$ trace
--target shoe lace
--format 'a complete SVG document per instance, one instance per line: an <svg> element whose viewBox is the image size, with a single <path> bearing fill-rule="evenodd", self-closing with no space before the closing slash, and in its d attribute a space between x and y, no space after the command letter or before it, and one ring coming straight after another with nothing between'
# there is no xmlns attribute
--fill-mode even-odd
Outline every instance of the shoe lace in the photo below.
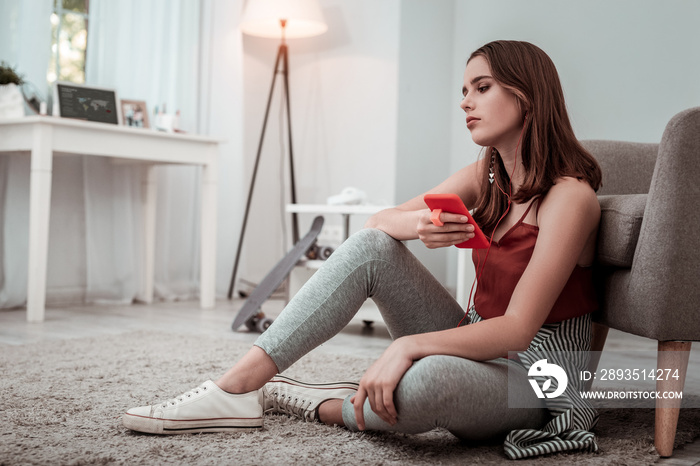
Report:
<svg viewBox="0 0 700 466"><path fill-rule="evenodd" d="M314 421L316 416L315 410L311 410L308 408L312 405L312 401L309 401L292 396L288 396L274 392L271 398L272 408L272 412L286 414L296 416L308 422Z"/></svg>
<svg viewBox="0 0 700 466"><path fill-rule="evenodd" d="M188 391L176 397L161 403L161 407L165 408L169 406L174 406L181 402L185 401L185 400L190 398L194 395L198 395L199 393L207 390L207 386L201 386L194 389Z"/></svg>

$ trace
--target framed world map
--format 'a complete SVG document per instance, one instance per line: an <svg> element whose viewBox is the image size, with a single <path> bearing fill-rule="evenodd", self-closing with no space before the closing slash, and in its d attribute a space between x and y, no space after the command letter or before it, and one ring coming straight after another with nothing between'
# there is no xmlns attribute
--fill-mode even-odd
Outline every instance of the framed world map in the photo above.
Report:
<svg viewBox="0 0 700 466"><path fill-rule="evenodd" d="M119 109L116 91L112 89L96 87L64 82L56 82L54 86L54 115L69 118L113 124L119 124L120 120Z"/></svg>

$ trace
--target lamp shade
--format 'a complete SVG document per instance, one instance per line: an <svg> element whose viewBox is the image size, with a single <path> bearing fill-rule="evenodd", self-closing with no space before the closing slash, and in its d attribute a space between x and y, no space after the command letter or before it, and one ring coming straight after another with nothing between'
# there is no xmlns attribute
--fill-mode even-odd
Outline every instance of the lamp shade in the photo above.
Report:
<svg viewBox="0 0 700 466"><path fill-rule="evenodd" d="M286 20L285 38L297 38L315 36L323 33L328 29L317 0L248 0L246 8L243 14L240 26L243 33L256 36L275 38L280 38L282 34L281 20Z"/></svg>

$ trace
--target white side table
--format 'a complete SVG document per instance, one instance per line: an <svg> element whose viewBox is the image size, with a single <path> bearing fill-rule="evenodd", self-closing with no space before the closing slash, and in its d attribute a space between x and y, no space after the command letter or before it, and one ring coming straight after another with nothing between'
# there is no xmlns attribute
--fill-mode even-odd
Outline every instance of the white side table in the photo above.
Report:
<svg viewBox="0 0 700 466"><path fill-rule="evenodd" d="M343 218L343 239L349 238L350 222L351 215L371 215L392 206L372 205L338 205L316 204L287 204L286 211L290 213L330 214L340 214Z"/></svg>

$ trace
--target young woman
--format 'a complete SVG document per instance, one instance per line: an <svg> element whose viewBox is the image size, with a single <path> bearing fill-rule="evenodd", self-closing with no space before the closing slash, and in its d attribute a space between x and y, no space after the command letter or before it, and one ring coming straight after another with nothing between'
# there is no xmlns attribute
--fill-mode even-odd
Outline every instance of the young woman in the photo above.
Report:
<svg viewBox="0 0 700 466"><path fill-rule="evenodd" d="M455 173L429 192L456 193L473 212L476 221L492 242L490 248L472 251L479 280L472 308L466 313L443 287L403 245L402 240L420 239L429 248L449 247L474 237L474 229L464 216L443 212L435 223L421 196L372 216L364 229L348 239L302 289L244 357L219 379L161 404L131 409L123 416L124 425L132 430L165 434L262 428L262 412L283 412L356 430L390 430L415 434L441 426L461 438L473 440L506 436L506 455L516 458L569 449L597 449L591 429L598 415L569 388L557 400L542 400L533 408L509 408L509 403L534 396L527 371L539 358L537 351L588 351L590 343L590 313L596 309L591 272L600 212L595 192L602 181L598 164L579 144L570 125L557 72L547 54L527 42L499 41L484 45L472 54L465 69L462 106L473 141L485 148L485 157ZM375 301L394 340L358 383L304 384L277 374L344 328L368 296ZM514 350L518 358L505 359Z"/></svg>

